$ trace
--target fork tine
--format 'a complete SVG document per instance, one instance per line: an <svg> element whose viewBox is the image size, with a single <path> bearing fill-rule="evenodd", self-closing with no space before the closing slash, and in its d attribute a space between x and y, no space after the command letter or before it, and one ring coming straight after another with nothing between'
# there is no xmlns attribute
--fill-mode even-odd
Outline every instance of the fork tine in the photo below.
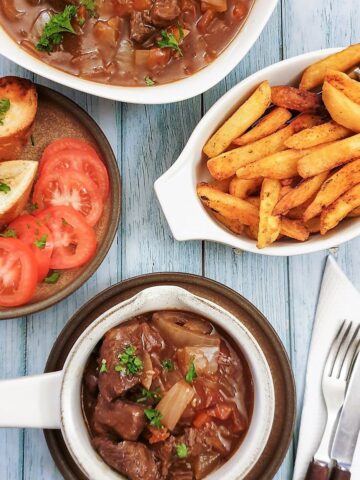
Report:
<svg viewBox="0 0 360 480"><path fill-rule="evenodd" d="M350 342L351 344L352 337L351 332L353 323L350 321L342 338L341 345L340 343L338 351L331 373L331 377L340 378L341 369L349 347Z"/></svg>
<svg viewBox="0 0 360 480"><path fill-rule="evenodd" d="M324 373L325 376L330 376L334 367L336 358L343 339L343 337L347 330L347 320L344 320L341 325L336 335L335 336L329 351L327 359L325 366Z"/></svg>
<svg viewBox="0 0 360 480"><path fill-rule="evenodd" d="M351 368L357 353L358 347L360 342L359 337L360 325L358 325L355 330L353 334L350 342L346 351L344 359L343 364L339 373L339 378L342 378L343 380L347 380L351 371Z"/></svg>

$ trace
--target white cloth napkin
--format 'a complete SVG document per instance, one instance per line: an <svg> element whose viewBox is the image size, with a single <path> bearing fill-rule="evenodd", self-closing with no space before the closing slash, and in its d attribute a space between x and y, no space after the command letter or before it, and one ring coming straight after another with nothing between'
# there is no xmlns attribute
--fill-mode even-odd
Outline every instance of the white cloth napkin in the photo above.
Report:
<svg viewBox="0 0 360 480"><path fill-rule="evenodd" d="M326 412L321 387L322 375L328 352L333 339L344 319L360 321L360 294L341 270L333 257L329 256L327 261L322 283L316 314L307 368L304 404L301 421L299 441L293 480L304 480L309 463L317 449L323 432L326 420ZM359 437L353 462L352 473L354 480L360 479L360 437Z"/></svg>

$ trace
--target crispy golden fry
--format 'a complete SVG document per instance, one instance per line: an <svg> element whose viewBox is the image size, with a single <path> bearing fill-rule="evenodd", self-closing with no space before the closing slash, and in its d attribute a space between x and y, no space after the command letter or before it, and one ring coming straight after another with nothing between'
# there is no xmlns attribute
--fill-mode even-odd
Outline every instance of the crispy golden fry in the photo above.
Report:
<svg viewBox="0 0 360 480"><path fill-rule="evenodd" d="M234 139L241 135L256 121L261 117L269 106L271 101L271 89L268 81L264 81L255 91L233 114L212 136L205 145L203 150L206 155L211 158L220 154L226 150Z"/></svg>
<svg viewBox="0 0 360 480"><path fill-rule="evenodd" d="M289 193L292 189L291 185L289 184L287 185L285 185L281 187L280 195L280 199ZM279 182L282 183L282 182L283 181Z"/></svg>
<svg viewBox="0 0 360 480"><path fill-rule="evenodd" d="M357 81L350 78L347 74L333 70L329 70L326 74L325 79L326 82L330 83L333 87L342 92L351 100L356 103L360 104L360 83Z"/></svg>
<svg viewBox="0 0 360 480"><path fill-rule="evenodd" d="M321 105L321 100L320 96L314 93L305 90L301 90L297 88L289 86L277 86L271 88L271 97L272 103L280 107L301 112L316 112Z"/></svg>
<svg viewBox="0 0 360 480"><path fill-rule="evenodd" d="M251 196L244 199L249 203L250 203L258 208L260 207L260 197L258 196Z"/></svg>
<svg viewBox="0 0 360 480"><path fill-rule="evenodd" d="M197 189L197 193L203 204L214 212L217 213L230 220L236 220L245 225L258 225L259 218L258 209L254 206L244 200L222 192L216 189L210 185L204 182L198 184Z"/></svg>
<svg viewBox="0 0 360 480"><path fill-rule="evenodd" d="M293 208L287 212L286 216L291 219L302 220L303 220L306 209L312 202L314 200L314 196L307 201L303 204Z"/></svg>
<svg viewBox="0 0 360 480"><path fill-rule="evenodd" d="M298 161L304 154L304 152L299 150L287 150L270 155L250 164L240 168L236 171L236 175L240 178L247 179L257 178L261 176L279 180L293 177L297 175L297 169Z"/></svg>
<svg viewBox="0 0 360 480"><path fill-rule="evenodd" d="M306 222L305 224L310 233L310 234L319 233L320 231L320 217L318 216L319 217L315 217Z"/></svg>
<svg viewBox="0 0 360 480"><path fill-rule="evenodd" d="M233 233L237 235L240 235L244 233L245 225L244 225L237 220L228 219L220 214L216 213L213 211L211 211L212 215L222 224L227 228Z"/></svg>
<svg viewBox="0 0 360 480"><path fill-rule="evenodd" d="M281 234L288 237L301 241L306 241L309 237L310 232L303 222L296 220L289 219L285 217L282 217L281 222Z"/></svg>
<svg viewBox="0 0 360 480"><path fill-rule="evenodd" d="M232 179L231 177L220 181L219 180L215 180L211 182L211 185L215 188L225 193L229 193L230 184L233 179L233 178L237 178L235 175Z"/></svg>
<svg viewBox="0 0 360 480"><path fill-rule="evenodd" d="M274 214L279 215L283 215L293 208L297 207L301 205L305 202L313 197L319 190L321 186L324 182L328 176L328 172L325 172L318 175L303 181L294 188L293 188L284 196L280 199L274 210Z"/></svg>
<svg viewBox="0 0 360 480"><path fill-rule="evenodd" d="M244 232L247 237L253 240L257 241L258 239L258 227L256 226L245 226Z"/></svg>
<svg viewBox="0 0 360 480"><path fill-rule="evenodd" d="M301 132L297 133L290 137L285 141L285 145L289 148L298 149L307 149L322 144L342 139L353 135L352 131L332 121L303 130Z"/></svg>
<svg viewBox="0 0 360 480"><path fill-rule="evenodd" d="M358 159L344 166L325 181L314 199L307 208L304 213L304 222L320 214L323 208L330 206L333 202L347 191L360 182L360 159Z"/></svg>
<svg viewBox="0 0 360 480"><path fill-rule="evenodd" d="M280 233L281 221L280 217L273 214L273 210L278 201L281 188L280 181L267 178L263 180L260 197L259 224L257 248L261 249L267 247L277 239Z"/></svg>
<svg viewBox="0 0 360 480"><path fill-rule="evenodd" d="M358 104L349 99L344 93L334 87L328 82L325 81L323 85L323 93L322 95L324 103L332 118L334 120L339 124L355 132L360 132L360 104Z"/></svg>
<svg viewBox="0 0 360 480"><path fill-rule="evenodd" d="M240 179L236 176L230 181L229 189L229 193L236 197L245 199L245 198L254 193L257 192L262 183L262 178L251 179L249 180Z"/></svg>
<svg viewBox="0 0 360 480"><path fill-rule="evenodd" d="M289 137L305 128L308 128L321 122L321 117L309 114L303 114L298 117L289 125L271 135L251 144L231 150L209 160L207 164L210 174L217 180L222 180L234 175L237 169L273 153L285 150L284 142Z"/></svg>
<svg viewBox="0 0 360 480"><path fill-rule="evenodd" d="M273 109L270 113L265 116L250 130L241 136L235 139L232 143L239 146L243 146L261 139L274 133L284 126L287 121L291 119L292 115L288 110L280 107Z"/></svg>
<svg viewBox="0 0 360 480"><path fill-rule="evenodd" d="M340 197L333 203L322 211L320 217L320 232L323 236L330 230L337 226L346 216L356 208L360 206L360 185L359 183Z"/></svg>
<svg viewBox="0 0 360 480"><path fill-rule="evenodd" d="M358 207L351 211L349 215L347 216L350 217L359 217L360 215L360 207Z"/></svg>
<svg viewBox="0 0 360 480"><path fill-rule="evenodd" d="M360 44L355 44L340 52L339 52L311 65L304 71L300 84L300 89L310 90L322 84L328 69L332 69L344 72L350 69L360 62Z"/></svg>
<svg viewBox="0 0 360 480"><path fill-rule="evenodd" d="M301 158L298 163L298 174L304 178L311 177L323 172L328 171L353 159L360 156L360 133L349 138L316 147L314 147L314 151Z"/></svg>

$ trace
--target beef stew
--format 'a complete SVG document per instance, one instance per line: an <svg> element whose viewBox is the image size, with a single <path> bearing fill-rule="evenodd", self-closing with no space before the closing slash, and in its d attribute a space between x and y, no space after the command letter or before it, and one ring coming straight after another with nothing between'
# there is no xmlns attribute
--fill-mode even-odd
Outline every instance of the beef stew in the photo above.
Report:
<svg viewBox="0 0 360 480"><path fill-rule="evenodd" d="M109 466L131 480L200 480L226 462L238 448L245 436L251 420L254 398L253 383L249 367L243 355L225 333L205 319L194 314L180 311L160 311L136 317L108 331L91 355L84 372L82 387L83 410L93 446Z"/></svg>
<svg viewBox="0 0 360 480"><path fill-rule="evenodd" d="M218 56L233 39L244 23L254 0L134 0L0 0L0 23L21 47L50 65L74 75L98 82L128 86L150 86L171 82L188 76L203 68Z"/></svg>

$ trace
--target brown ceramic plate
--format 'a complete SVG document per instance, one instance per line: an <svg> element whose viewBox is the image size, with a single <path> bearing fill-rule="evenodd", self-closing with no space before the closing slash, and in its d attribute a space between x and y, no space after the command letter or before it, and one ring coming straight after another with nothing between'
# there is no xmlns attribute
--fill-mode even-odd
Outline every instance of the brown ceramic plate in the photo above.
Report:
<svg viewBox="0 0 360 480"><path fill-rule="evenodd" d="M65 96L46 87L37 85L38 99L38 110L32 135L33 141L26 146L22 154L22 159L39 160L43 151L50 142L63 137L76 137L84 139L93 145L101 156L109 173L110 187L110 193L105 206L103 215L95 228L98 244L96 254L92 260L82 268L63 271L58 282L54 285L40 284L37 288L34 296L30 302L24 306L11 308L0 308L0 320L9 319L31 314L52 306L78 289L97 269L105 257L111 245L117 229L120 215L121 188L119 171L113 151L103 132L93 119L80 107Z"/></svg>
<svg viewBox="0 0 360 480"><path fill-rule="evenodd" d="M100 315L113 306L133 296L145 288L161 285L176 285L204 298L208 299L224 308L241 321L256 339L266 357L271 370L275 391L275 414L271 433L267 445L256 465L246 477L246 480L271 480L283 461L291 441L296 413L296 397L294 381L290 364L285 350L278 336L266 318L247 300L236 292L221 284L203 277L181 273L158 273L136 277L117 284L102 292L87 303L76 313L66 325L55 343L48 359L45 371L52 372L61 370L72 347L83 331ZM69 453L59 430L44 430L47 443L55 463L66 480L88 480L75 464Z"/></svg>

